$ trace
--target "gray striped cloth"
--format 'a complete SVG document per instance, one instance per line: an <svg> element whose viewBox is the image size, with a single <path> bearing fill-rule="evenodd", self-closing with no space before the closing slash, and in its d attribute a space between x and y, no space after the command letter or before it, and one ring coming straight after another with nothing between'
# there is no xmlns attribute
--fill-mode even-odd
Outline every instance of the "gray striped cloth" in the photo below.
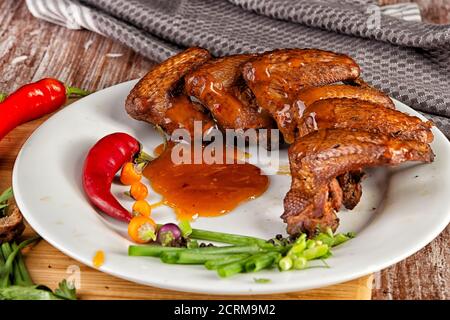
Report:
<svg viewBox="0 0 450 320"><path fill-rule="evenodd" d="M189 46L202 46L217 56L245 52L260 52L277 48L297 47L301 48L308 47L329 50L348 54L361 65L363 80L419 111L432 120L450 138L450 26L428 24L420 21L420 13L416 4L403 4L379 7L375 0L173 0L26 0L29 10L34 16L71 28L85 28L117 40L153 60L161 61Z"/></svg>

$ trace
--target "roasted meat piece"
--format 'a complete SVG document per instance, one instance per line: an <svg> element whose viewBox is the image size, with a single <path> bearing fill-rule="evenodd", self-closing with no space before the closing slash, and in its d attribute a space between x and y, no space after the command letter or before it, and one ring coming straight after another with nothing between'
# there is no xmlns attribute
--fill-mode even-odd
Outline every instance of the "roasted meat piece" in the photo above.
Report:
<svg viewBox="0 0 450 320"><path fill-rule="evenodd" d="M386 95L380 91L373 88L339 84L332 85L327 85L315 87L311 87L303 89L298 92L297 99L295 103L299 110L299 116L302 116L304 110L310 106L316 101L334 98L350 98L362 100L381 105L387 108L394 109L395 107L393 101Z"/></svg>
<svg viewBox="0 0 450 320"><path fill-rule="evenodd" d="M293 143L295 136L297 113L297 108L293 106L299 89L346 80L350 80L358 78L360 71L358 65L348 56L331 52L313 49L284 49L264 53L253 58L244 64L242 68L243 77L255 96L258 105L269 112L275 120L286 142Z"/></svg>
<svg viewBox="0 0 450 320"><path fill-rule="evenodd" d="M355 170L338 176L336 178L340 187L342 191L342 203L344 207L350 210L354 209L359 202L362 196L362 189L361 180L365 173L361 170Z"/></svg>
<svg viewBox="0 0 450 320"><path fill-rule="evenodd" d="M19 210L15 205L11 205L10 204L11 208L6 216L0 216L0 244L4 242L8 242L20 236L25 228L24 220L22 215Z"/></svg>
<svg viewBox="0 0 450 320"><path fill-rule="evenodd" d="M282 218L288 225L287 229L289 234L296 234L303 232L313 235L318 229L323 230L330 226L334 231L338 225L336 214L335 201L331 192L330 183L338 176L351 171L357 171L367 167L399 164L406 161L432 162L434 155L428 144L420 141L399 139L386 134L357 131L352 131L341 129L324 129L312 133L297 140L289 149L289 157L292 179L291 188L284 200L284 211Z"/></svg>
<svg viewBox="0 0 450 320"><path fill-rule="evenodd" d="M240 67L244 63L256 55L242 55L236 55L210 60L195 70L185 77L185 87L187 94L195 97L209 110L221 128L226 129L274 128L275 124L269 113L265 110L259 108L251 91L243 80Z"/></svg>
<svg viewBox="0 0 450 320"><path fill-rule="evenodd" d="M304 111L303 116L298 122L298 135L301 137L306 135L313 131L330 128L337 128L353 130L370 131L370 132L387 134L404 139L414 140L429 143L433 140L433 136L431 132L432 123L429 121L425 122L417 117L408 115L394 109L385 108L383 105L357 99L337 98L321 100L314 103Z"/></svg>
<svg viewBox="0 0 450 320"><path fill-rule="evenodd" d="M315 130L330 128L343 128L351 130L357 130L388 134L401 138L417 140L424 142L431 142L433 138L431 131L431 122L422 122L419 118L405 114L390 108L389 97L373 89L338 85L331 85L317 88L309 88L301 91L299 95L308 107L303 112L303 116L298 122L299 127L298 134L300 138ZM363 172L357 171L347 173L337 178L343 192L343 204L348 209L353 209L358 203L362 194L362 188L360 182ZM327 97L340 96L340 91L336 89L344 87L342 93L348 97L353 95L359 99L337 98L331 98L323 100L320 98ZM325 90L328 86L331 90Z"/></svg>
<svg viewBox="0 0 450 320"><path fill-rule="evenodd" d="M182 92L183 82L183 78L186 74L207 61L211 58L207 50L199 48L190 48L166 60L149 71L134 87L131 91L126 100L126 110L130 116L136 119L148 122L152 124L161 126L167 133L171 134L175 129L182 128L188 129L192 136L194 127L194 121L202 121L203 132L213 126L213 121L209 115L205 113L201 105L192 101Z"/></svg>

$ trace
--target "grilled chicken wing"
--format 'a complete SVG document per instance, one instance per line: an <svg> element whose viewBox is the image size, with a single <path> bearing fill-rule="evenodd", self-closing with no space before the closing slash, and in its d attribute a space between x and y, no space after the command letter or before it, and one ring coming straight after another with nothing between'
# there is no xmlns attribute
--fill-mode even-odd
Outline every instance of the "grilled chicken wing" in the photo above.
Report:
<svg viewBox="0 0 450 320"><path fill-rule="evenodd" d="M412 140L404 140L387 135L360 131L350 131L342 129L324 129L310 134L298 140L289 149L289 156L292 178L291 189L287 194L284 200L285 210L282 217L288 225L288 233L295 234L302 232L306 232L311 235L319 228L323 230L330 226L334 231L339 223L335 213L333 197L330 193L330 184L334 178L347 172L354 171L367 167L398 164L407 161L413 161L432 162L434 155L428 143Z"/></svg>
<svg viewBox="0 0 450 320"><path fill-rule="evenodd" d="M388 134L402 139L413 140L429 143L433 140L433 136L431 132L432 123L430 121L424 122L417 117L408 115L397 110L386 108L382 105L357 99L337 98L321 100L314 103L304 111L303 117L299 121L299 137L305 136L311 132L317 130L329 128L339 128L353 130L369 131L376 133Z"/></svg>
<svg viewBox="0 0 450 320"><path fill-rule="evenodd" d="M250 54L246 55L235 55L211 60L189 74L185 78L185 87L187 94L195 97L209 110L221 128L228 129L268 128L274 128L275 124L269 113L257 106L255 98L243 79L240 68L242 64L256 56Z"/></svg>
<svg viewBox="0 0 450 320"><path fill-rule="evenodd" d="M366 101L392 109L396 109L393 101L386 95L380 91L373 88L366 84L361 78L350 80L351 84L336 84L305 88L299 91L295 105L297 107L300 118L307 109L317 101L335 98L351 98ZM339 184L342 189L342 200L343 204L346 208L351 210L358 204L362 194L361 178L365 174L360 170L358 171L349 172L337 177ZM300 136L305 135L310 129L314 129L314 119L312 118L308 120L313 126L313 128L308 128L306 133L303 129L298 132ZM300 127L302 128L304 124L300 119ZM341 125L345 125L349 122L345 122Z"/></svg>
<svg viewBox="0 0 450 320"><path fill-rule="evenodd" d="M255 96L258 105L269 112L274 118L286 142L293 143L295 135L297 112L293 106L298 90L307 87L327 84L339 81L356 79L359 75L359 67L351 58L345 55L314 49L284 49L269 52L256 56L242 66L243 77Z"/></svg>
<svg viewBox="0 0 450 320"><path fill-rule="evenodd" d="M199 104L191 101L188 96L184 95L181 91L180 86L182 86L184 76L190 71L208 61L211 57L207 50L199 48L190 48L166 60L149 71L135 86L131 91L126 100L126 110L130 116L138 120L142 120L161 127L169 134L179 128L186 128L193 135L194 121L202 121L203 132L213 126L213 122L209 115L203 112L203 107Z"/></svg>
<svg viewBox="0 0 450 320"><path fill-rule="evenodd" d="M354 170L338 176L337 175L337 180L340 187L342 191L342 203L344 207L350 210L354 209L359 202L362 196L362 188L361 181L364 175L363 170Z"/></svg>
<svg viewBox="0 0 450 320"><path fill-rule="evenodd" d="M316 101L334 98L352 98L370 102L381 105L387 108L395 109L393 101L386 95L380 91L369 87L361 87L349 85L333 84L335 85L327 85L315 87L311 87L303 89L298 92L297 99L295 103L299 110L299 116L301 117L305 109L312 105Z"/></svg>

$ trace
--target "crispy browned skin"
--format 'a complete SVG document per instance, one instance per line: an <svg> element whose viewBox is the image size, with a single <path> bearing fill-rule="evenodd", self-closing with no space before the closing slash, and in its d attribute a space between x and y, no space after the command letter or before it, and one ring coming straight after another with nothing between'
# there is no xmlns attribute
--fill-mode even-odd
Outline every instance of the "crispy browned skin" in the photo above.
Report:
<svg viewBox="0 0 450 320"><path fill-rule="evenodd" d="M332 85L328 85L306 88L299 91L297 96L296 105L299 109L299 116L302 116L304 110L310 106L316 101L334 98L352 98L366 101L378 104L391 109L395 109L394 103L387 95L376 89L368 87L361 87L349 85L336 84Z"/></svg>
<svg viewBox="0 0 450 320"><path fill-rule="evenodd" d="M286 142L291 144L294 140L296 127L296 110L293 106L298 90L307 87L327 84L344 80L356 79L359 75L359 67L351 58L345 55L314 49L283 49L265 53L254 58L244 64L242 70L244 79L254 94L258 105L269 112L274 118Z"/></svg>
<svg viewBox="0 0 450 320"><path fill-rule="evenodd" d="M126 100L126 110L131 117L160 126L169 134L179 128L186 128L192 135L193 129L194 121L201 121L203 126L203 132L212 126L213 122L209 115L203 112L203 107L197 103L192 102L187 96L180 92L179 86L182 84L183 78L188 72L208 61L211 57L207 50L199 48L190 48L166 60L149 71L135 86L131 91Z"/></svg>
<svg viewBox="0 0 450 320"><path fill-rule="evenodd" d="M301 117L306 109L316 102L322 100L334 98L349 98L367 101L392 109L396 109L393 101L386 95L380 91L371 87L359 78L355 80L351 80L352 84L336 84L313 87L306 88L299 91L295 105L298 109L298 114ZM342 200L343 204L346 208L351 210L358 204L362 194L361 178L363 174L362 170L354 172L349 172L337 177L339 184L342 189L343 198ZM306 133L300 132L301 136Z"/></svg>
<svg viewBox="0 0 450 320"><path fill-rule="evenodd" d="M268 112L258 107L256 103L255 98L243 79L240 68L242 64L256 56L250 54L236 55L211 60L189 74L185 78L185 85L186 93L198 99L211 113L221 128L228 129L268 128L275 128L275 123Z"/></svg>
<svg viewBox="0 0 450 320"><path fill-rule="evenodd" d="M11 205L11 208L5 217L0 217L0 244L4 242L8 242L20 236L25 228L24 220L19 210L15 205Z"/></svg>
<svg viewBox="0 0 450 320"><path fill-rule="evenodd" d="M379 132L392 135L400 138L417 140L430 143L433 138L431 131L431 122L422 122L419 118L405 114L390 108L389 97L372 89L338 85L332 85L316 88L308 88L302 91L299 95L308 107L303 112L303 116L299 121L299 128L298 132L299 138L313 131L326 128L344 128L352 130ZM349 172L337 178L343 192L343 203L346 208L353 209L358 203L362 195L362 188L360 183L362 172ZM325 97L338 97L342 94L345 98L334 98L321 100ZM352 95L359 99L347 99ZM343 88L342 93L337 89Z"/></svg>
<svg viewBox="0 0 450 320"><path fill-rule="evenodd" d="M342 192L342 203L344 207L350 210L354 209L359 202L362 196L362 189L361 180L365 173L361 170L356 170L337 176L338 183L341 188Z"/></svg>
<svg viewBox="0 0 450 320"><path fill-rule="evenodd" d="M414 161L431 162L434 156L429 144L413 140L404 140L387 135L360 131L351 131L340 129L324 129L310 134L296 141L289 149L289 156L292 178L291 189L287 194L284 200L285 211L282 217L288 225L287 229L289 234L297 234L301 232L306 232L310 235L314 234L318 228L323 230L330 226L334 231L338 225L338 220L335 213L336 209L333 205L333 198L330 194L330 184L334 178L347 172L360 170L366 167L386 165L395 165L407 161Z"/></svg>
<svg viewBox="0 0 450 320"><path fill-rule="evenodd" d="M424 122L417 117L408 115L399 111L392 109L388 109L381 105L357 99L337 98L321 100L314 103L304 111L303 117L299 121L298 135L301 137L313 131L330 128L343 128L353 130L370 131L370 132L387 134L404 139L416 140L429 143L433 140L433 135L431 131L432 123L428 121Z"/></svg>

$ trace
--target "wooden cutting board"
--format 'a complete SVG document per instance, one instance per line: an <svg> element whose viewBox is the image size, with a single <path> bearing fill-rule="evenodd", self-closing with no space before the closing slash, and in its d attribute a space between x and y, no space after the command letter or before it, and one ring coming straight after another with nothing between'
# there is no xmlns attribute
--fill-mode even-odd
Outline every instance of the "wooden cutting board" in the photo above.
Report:
<svg viewBox="0 0 450 320"><path fill-rule="evenodd" d="M80 299L172 299L244 299L248 300L267 299L346 299L358 299L367 300L371 299L373 276L371 275L340 284L313 290L280 294L235 296L215 295L206 295L194 293L180 292L145 286L120 279L84 265L65 255L53 247L46 241L42 240L24 254L27 266L34 282L39 284L43 284L54 290L62 279L78 280L79 286L77 291ZM25 233L26 238L32 235L32 231L28 228ZM227 281L219 279L216 281Z"/></svg>

